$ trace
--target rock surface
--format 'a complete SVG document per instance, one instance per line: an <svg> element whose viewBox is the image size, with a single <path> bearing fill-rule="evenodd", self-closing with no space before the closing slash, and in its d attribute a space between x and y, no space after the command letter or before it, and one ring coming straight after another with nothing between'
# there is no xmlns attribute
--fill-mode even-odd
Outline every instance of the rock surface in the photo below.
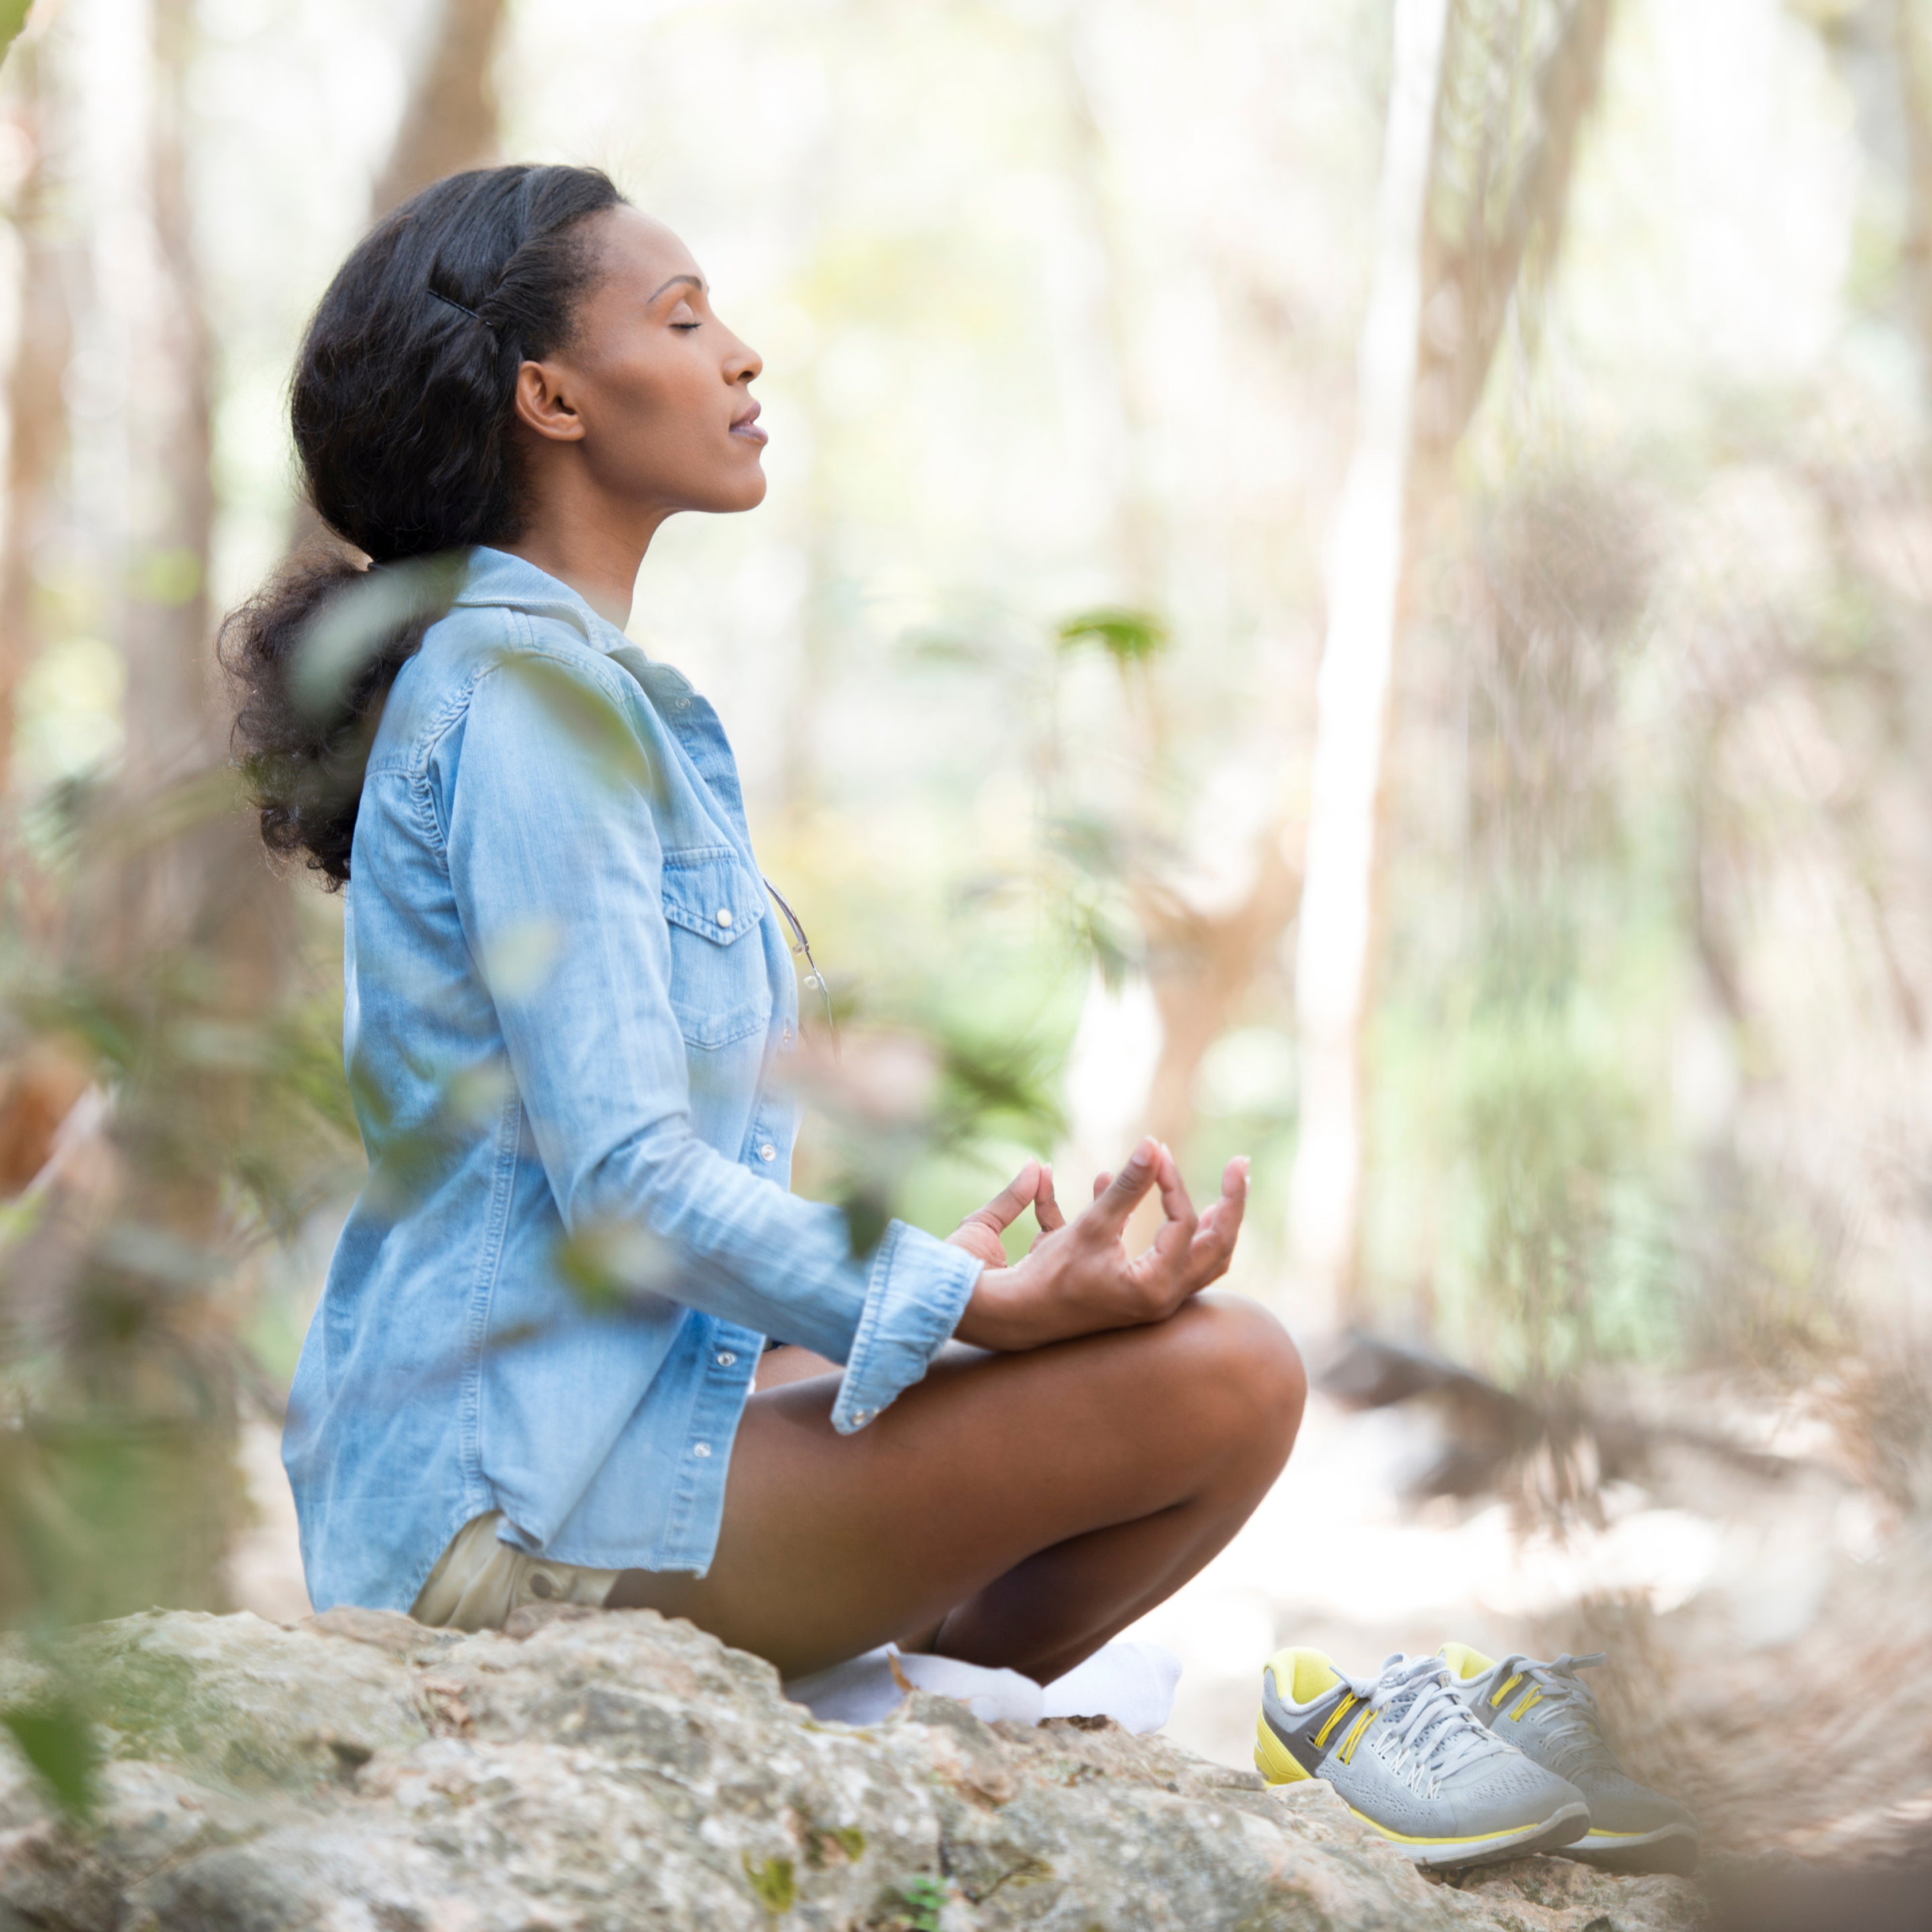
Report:
<svg viewBox="0 0 1932 1932"><path fill-rule="evenodd" d="M1270 1793L1257 1779L1094 1720L988 1728L954 1702L916 1693L890 1720L866 1730L820 1724L784 1699L769 1666L652 1613L520 1612L509 1634L459 1636L383 1613L339 1611L288 1629L253 1618L158 1612L77 1633L62 1654L98 1718L105 1757L91 1822L66 1822L15 1754L0 1749L0 1932L1250 1932L1486 1928L1516 1932L1672 1932L1704 1922L1697 1892L1677 1879L1616 1879L1560 1858L1530 1858L1449 1884L1424 1879L1318 1783ZM0 1651L0 1708L30 1703L45 1690L40 1666L18 1648Z"/></svg>

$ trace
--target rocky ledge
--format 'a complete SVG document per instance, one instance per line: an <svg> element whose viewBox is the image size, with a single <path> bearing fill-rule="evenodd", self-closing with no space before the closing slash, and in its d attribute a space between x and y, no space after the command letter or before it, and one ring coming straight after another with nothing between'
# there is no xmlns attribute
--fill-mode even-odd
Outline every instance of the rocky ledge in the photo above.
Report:
<svg viewBox="0 0 1932 1932"><path fill-rule="evenodd" d="M1448 1883L1424 1880L1318 1784L1271 1793L1258 1780L1097 1720L987 1726L956 1703L916 1692L890 1720L866 1730L820 1723L787 1700L768 1665L655 1614L545 1611L486 1636L434 1633L394 1615L339 1611L287 1629L252 1618L157 1612L78 1632L62 1647L61 1671L88 1700L101 1750L91 1816L73 1822L52 1807L23 1760L0 1748L0 1929L16 1932L952 1932L1024 1927L1081 1932L1271 1932L1271 1928L1573 1928L1574 1932L1664 1932L1704 1922L1696 1890L1674 1878L1615 1879L1562 1859L1534 1857ZM17 1712L53 1694L45 1666L17 1646L0 1650L0 1708Z"/></svg>

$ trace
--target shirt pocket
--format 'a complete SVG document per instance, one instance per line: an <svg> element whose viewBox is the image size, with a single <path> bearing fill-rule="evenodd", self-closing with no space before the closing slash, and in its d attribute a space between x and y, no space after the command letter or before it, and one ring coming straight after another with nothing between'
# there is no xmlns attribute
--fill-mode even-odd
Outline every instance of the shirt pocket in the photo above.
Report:
<svg viewBox="0 0 1932 1932"><path fill-rule="evenodd" d="M730 848L712 848L665 853L662 862L662 904L669 931L670 961L670 1004L682 1036L692 1046L718 1048L764 1028L769 1020L771 996L762 946L743 943L758 927L766 910L762 886Z"/></svg>

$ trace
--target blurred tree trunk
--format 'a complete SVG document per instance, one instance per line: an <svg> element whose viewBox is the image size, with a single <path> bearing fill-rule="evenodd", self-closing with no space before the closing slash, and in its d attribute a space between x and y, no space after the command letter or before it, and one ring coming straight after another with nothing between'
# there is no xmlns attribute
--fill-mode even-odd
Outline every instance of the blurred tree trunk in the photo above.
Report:
<svg viewBox="0 0 1932 1932"><path fill-rule="evenodd" d="M1918 335L1922 358L1932 365L1932 8L1925 0L1892 0L1891 23L1906 144L1906 227L1902 249L1912 317Z"/></svg>
<svg viewBox="0 0 1932 1932"><path fill-rule="evenodd" d="M290 925L286 886L269 870L244 819L228 808L226 735L216 691L208 579L214 514L211 418L212 350L194 247L188 176L187 91L195 47L194 0L151 0L146 184L150 240L134 302L128 452L135 479L122 579L122 641L127 668L123 772L89 826L93 858L74 902L67 940L70 994L82 1011L110 1006L151 1040L143 1063L164 1057L169 1035L212 1024L239 1030L262 1020L281 992ZM110 1616L152 1604L224 1608L221 1559L245 1508L235 1457L239 1348L220 1304L226 1181L215 1146L236 1136L245 1082L236 1068L189 1058L158 1081L151 1065L124 1069L107 1132L113 1185L65 1225L86 1244L72 1258L64 1383L35 1423L63 1502L85 1532L80 1554L48 1591L68 1616Z"/></svg>
<svg viewBox="0 0 1932 1932"><path fill-rule="evenodd" d="M66 274L70 250L59 232L52 152L58 142L59 101L44 48L32 44L15 52L10 75L19 95L12 122L29 160L10 213L20 254L18 334L5 388L8 436L4 537L0 542L0 798L10 786L16 688L45 642L38 606L38 564L47 537L57 478L67 446L68 421L63 386L73 346Z"/></svg>
<svg viewBox="0 0 1932 1932"><path fill-rule="evenodd" d="M494 161L499 152L500 113L494 71L505 16L505 0L442 0L388 156L372 184L369 213L372 223L443 176ZM322 535L322 524L306 499L298 500L290 519L287 548L292 554Z"/></svg>
<svg viewBox="0 0 1932 1932"><path fill-rule="evenodd" d="M1526 340L1534 338L1546 289L1561 250L1577 137L1600 89L1611 0L1451 0L1448 38L1438 100L1423 271L1424 292L1414 427L1414 454L1424 466L1413 479L1414 489L1438 494L1446 484L1446 464L1480 403L1508 323L1513 316Z"/></svg>
<svg viewBox="0 0 1932 1932"><path fill-rule="evenodd" d="M372 219L380 217L422 188L448 174L493 161L498 152L499 108L493 73L504 17L504 0L442 0L426 56L418 70L388 160L376 178L370 205Z"/></svg>
<svg viewBox="0 0 1932 1932"><path fill-rule="evenodd" d="M1370 999L1378 877L1377 832L1394 646L1410 541L1451 490L1450 457L1480 401L1510 316L1526 340L1560 249L1576 137L1600 84L1611 0L1397 0L1396 57L1369 301L1360 356L1360 420L1334 536L1329 625L1318 683L1317 738L1297 966L1302 1119L1292 1194L1294 1242L1304 1283L1337 1324L1351 1317L1357 1298L1364 1136L1362 1036Z"/></svg>
<svg viewBox="0 0 1932 1932"><path fill-rule="evenodd" d="M212 704L209 605L207 576L214 514L210 414L212 350L194 250L187 174L185 88L194 34L192 0L152 0L153 46L148 178L152 244L148 283L136 330L132 389L133 468L142 482L134 508L123 636L128 665L127 769L130 786L141 790L221 758L225 743Z"/></svg>
<svg viewBox="0 0 1932 1932"><path fill-rule="evenodd" d="M1360 1171L1360 1035L1366 986L1376 823L1402 550L1403 519L1422 310L1424 222L1449 0L1396 0L1394 68L1373 232L1369 296L1358 358L1359 414L1356 444L1342 493L1332 543L1328 622L1318 678L1316 734L1296 968L1301 1120L1292 1186L1292 1234L1305 1292L1319 1299L1330 1325L1338 1325L1352 1289Z"/></svg>

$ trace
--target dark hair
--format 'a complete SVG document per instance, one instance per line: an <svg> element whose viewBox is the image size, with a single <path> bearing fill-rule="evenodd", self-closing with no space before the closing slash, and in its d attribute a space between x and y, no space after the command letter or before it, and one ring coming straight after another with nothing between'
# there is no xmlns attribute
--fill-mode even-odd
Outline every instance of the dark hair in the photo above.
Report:
<svg viewBox="0 0 1932 1932"><path fill-rule="evenodd" d="M373 573L336 546L317 542L223 623L219 656L236 689L236 748L259 806L262 839L277 854L303 853L333 888L346 880L362 776L381 706L394 677L454 594L454 570L416 564L472 545L512 541L521 530L520 481L511 425L518 365L568 344L578 303L596 275L596 258L581 224L624 200L602 172L578 167L512 166L458 173L425 189L384 218L356 247L332 281L305 332L291 386L291 421L307 496L328 530L368 559ZM352 647L304 652L335 612L346 614L359 601L365 617L349 626ZM312 660L326 654L336 668L318 682Z"/></svg>

